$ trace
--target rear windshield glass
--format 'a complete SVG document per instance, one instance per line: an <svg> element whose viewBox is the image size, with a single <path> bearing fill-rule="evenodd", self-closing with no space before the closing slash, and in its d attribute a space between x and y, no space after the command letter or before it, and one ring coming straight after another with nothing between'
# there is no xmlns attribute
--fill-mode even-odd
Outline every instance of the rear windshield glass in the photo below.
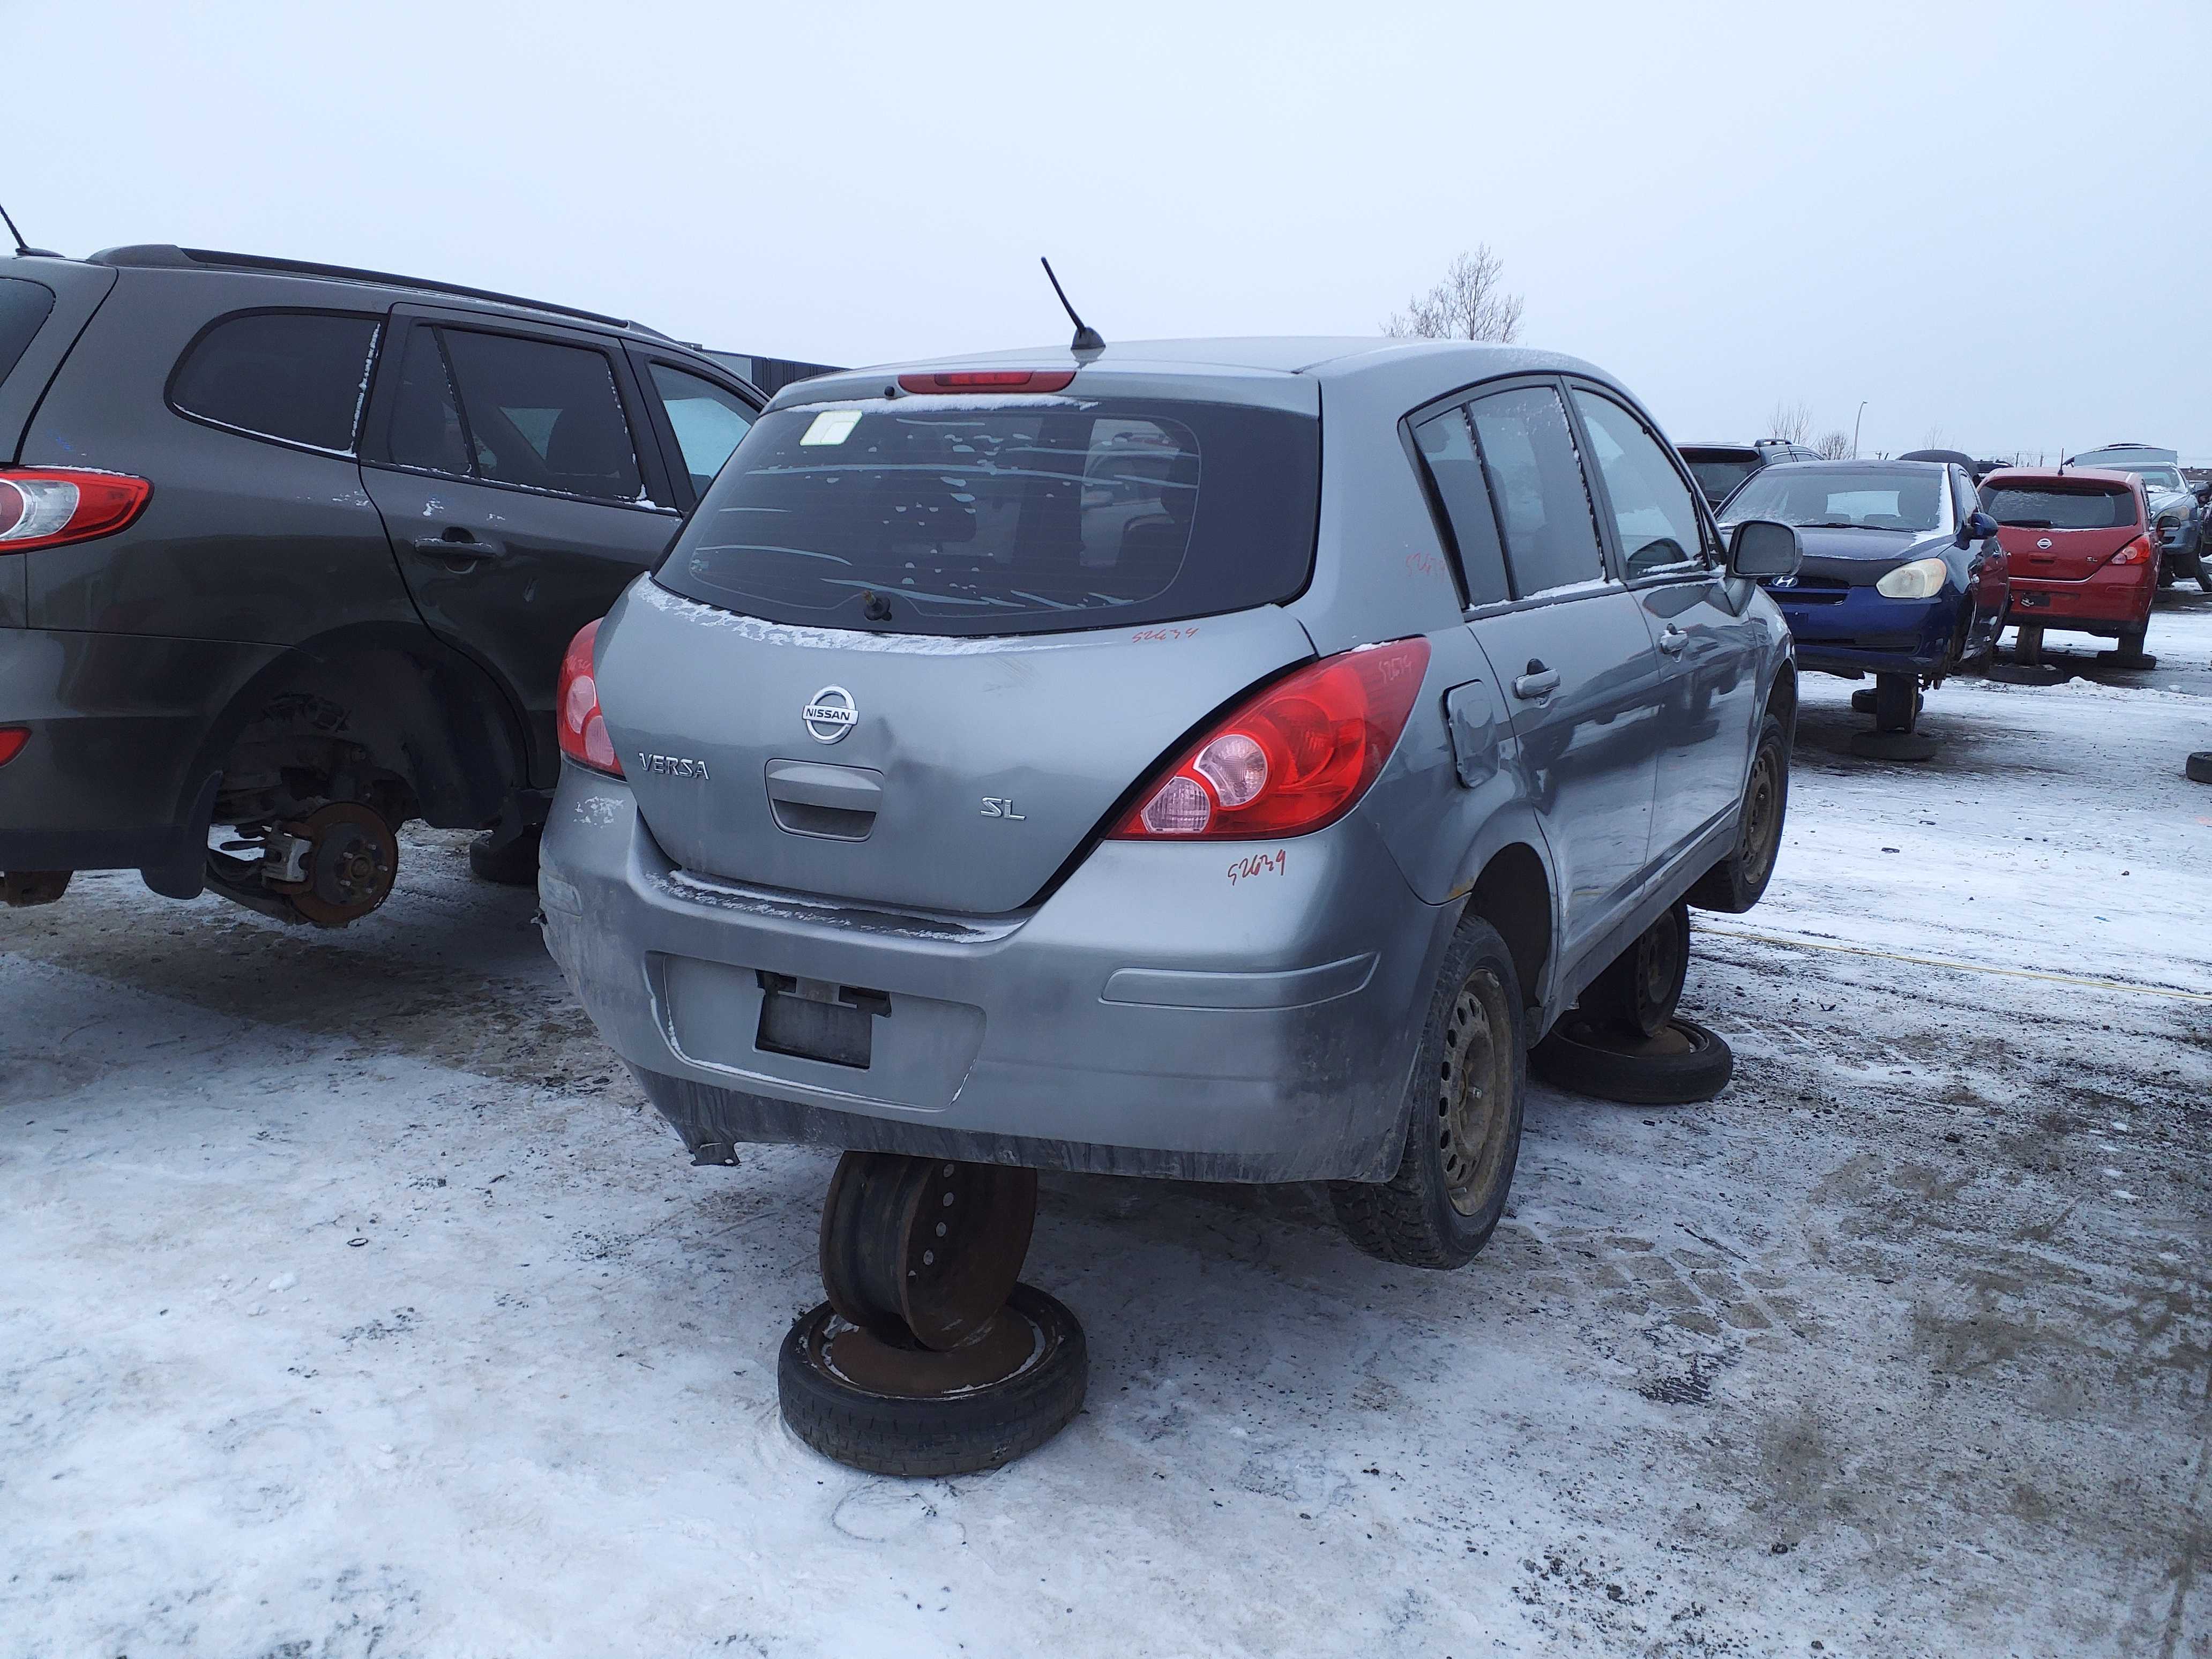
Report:
<svg viewBox="0 0 2212 1659"><path fill-rule="evenodd" d="M1745 480L1760 469L1762 464L1754 459L1703 459L1686 458L1693 477L1709 500L1717 501L1724 498Z"/></svg>
<svg viewBox="0 0 2212 1659"><path fill-rule="evenodd" d="M16 278L0 278L0 381L4 381L50 313L55 301L52 292L40 284Z"/></svg>
<svg viewBox="0 0 2212 1659"><path fill-rule="evenodd" d="M2105 529L2130 526L2138 521L2132 491L2021 486L1986 488L1983 492L1984 507L2002 526L2063 529Z"/></svg>
<svg viewBox="0 0 2212 1659"><path fill-rule="evenodd" d="M1892 467L1784 465L1763 470L1728 505L1728 520L1768 519L1801 527L1844 527L1927 532L1941 527L1945 471L1937 466Z"/></svg>
<svg viewBox="0 0 2212 1659"><path fill-rule="evenodd" d="M733 453L657 575L661 584L696 599L785 622L901 633L975 635L1024 633L1183 619L1289 599L1304 588L1311 570L1317 512L1320 424L1310 416L1238 405L1151 400L918 398L793 408L763 416Z"/></svg>

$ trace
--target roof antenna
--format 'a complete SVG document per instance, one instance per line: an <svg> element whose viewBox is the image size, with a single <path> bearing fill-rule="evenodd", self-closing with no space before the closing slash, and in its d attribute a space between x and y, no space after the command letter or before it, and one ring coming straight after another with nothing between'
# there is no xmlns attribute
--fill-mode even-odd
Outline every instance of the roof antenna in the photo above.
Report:
<svg viewBox="0 0 2212 1659"><path fill-rule="evenodd" d="M1060 301L1076 328L1070 349L1079 353L1103 351L1106 343L1097 331L1085 325L1069 301L1048 259L1041 256L1040 261Z"/></svg>
<svg viewBox="0 0 2212 1659"><path fill-rule="evenodd" d="M0 206L0 222L4 222L7 228L15 241L16 253L20 256L56 258L62 257L47 250L32 247L26 244L11 217L6 212L4 206Z"/></svg>

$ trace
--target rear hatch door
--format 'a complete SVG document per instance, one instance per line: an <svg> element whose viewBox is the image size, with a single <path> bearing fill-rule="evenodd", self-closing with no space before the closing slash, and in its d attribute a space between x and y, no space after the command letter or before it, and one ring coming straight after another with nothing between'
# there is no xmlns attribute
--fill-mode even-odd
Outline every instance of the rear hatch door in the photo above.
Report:
<svg viewBox="0 0 2212 1659"><path fill-rule="evenodd" d="M1320 426L1310 384L1282 375L1261 404L1165 398L1107 382L1054 398L847 399L771 410L738 448L658 575L629 589L599 634L599 700L643 817L668 857L690 872L767 886L917 909L999 915L1029 904L1109 816L1200 723L1252 685L1313 654L1306 632L1282 607L1310 579L1318 501Z"/></svg>
<svg viewBox="0 0 2212 1659"><path fill-rule="evenodd" d="M2143 532L2133 491L2121 485L2050 482L2001 483L1986 490L1987 508L2001 526L1998 540L2009 556L2013 576L2070 581L2083 580Z"/></svg>

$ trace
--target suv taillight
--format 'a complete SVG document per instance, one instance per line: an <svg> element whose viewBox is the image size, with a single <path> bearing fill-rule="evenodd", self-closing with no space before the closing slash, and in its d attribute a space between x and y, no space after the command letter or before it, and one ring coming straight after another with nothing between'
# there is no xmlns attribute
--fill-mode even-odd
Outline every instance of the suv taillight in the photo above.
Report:
<svg viewBox="0 0 2212 1659"><path fill-rule="evenodd" d="M560 667L556 690L556 721L559 748L565 757L586 767L618 778L623 775L599 706L593 667L594 646L601 619L595 619L579 630L568 647Z"/></svg>
<svg viewBox="0 0 2212 1659"><path fill-rule="evenodd" d="M1351 809L1378 775L1402 732L1425 672L1430 650L1425 639L1415 638L1350 651L1308 665L1266 687L1224 718L1180 757L1110 834L1115 839L1244 839L1300 835L1328 826Z"/></svg>
<svg viewBox="0 0 2212 1659"><path fill-rule="evenodd" d="M94 538L123 530L140 514L151 494L151 484L143 478L88 470L41 469L0 469L0 554L16 553Z"/></svg>

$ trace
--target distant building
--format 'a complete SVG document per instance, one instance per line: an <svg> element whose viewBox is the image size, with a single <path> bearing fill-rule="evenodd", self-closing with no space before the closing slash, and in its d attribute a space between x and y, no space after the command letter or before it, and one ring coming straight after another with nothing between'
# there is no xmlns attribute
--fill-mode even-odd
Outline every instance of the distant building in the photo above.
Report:
<svg viewBox="0 0 2212 1659"><path fill-rule="evenodd" d="M837 372L839 366L709 349L707 355L719 361L763 391L772 395L788 384L827 373Z"/></svg>

